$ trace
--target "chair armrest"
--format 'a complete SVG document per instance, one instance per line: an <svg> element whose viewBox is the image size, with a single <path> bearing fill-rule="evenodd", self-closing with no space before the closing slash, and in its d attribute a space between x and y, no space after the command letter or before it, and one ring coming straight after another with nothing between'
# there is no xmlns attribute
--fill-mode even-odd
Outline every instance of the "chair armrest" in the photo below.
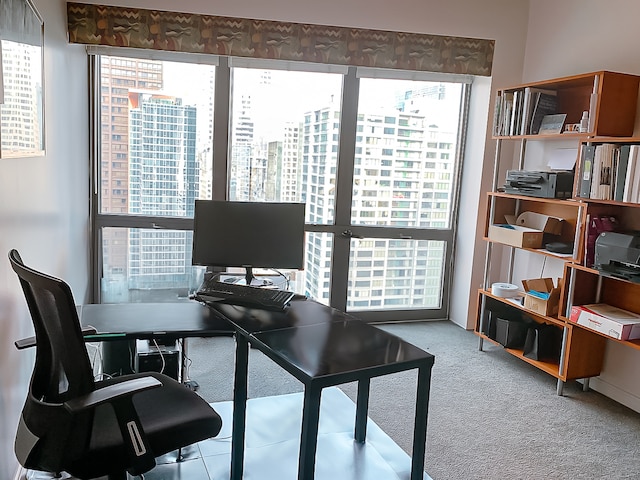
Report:
<svg viewBox="0 0 640 480"><path fill-rule="evenodd" d="M36 336L32 336L21 339L14 342L15 347L20 350L36 346ZM83 336L88 335L93 335L97 333L97 329L91 326L87 326L82 328L82 332Z"/></svg>
<svg viewBox="0 0 640 480"><path fill-rule="evenodd" d="M89 408L93 408L101 404L111 402L120 398L129 396L153 388L161 387L162 383L153 377L149 376L130 380L100 388L84 396L75 398L64 403L65 408L71 413L76 413Z"/></svg>

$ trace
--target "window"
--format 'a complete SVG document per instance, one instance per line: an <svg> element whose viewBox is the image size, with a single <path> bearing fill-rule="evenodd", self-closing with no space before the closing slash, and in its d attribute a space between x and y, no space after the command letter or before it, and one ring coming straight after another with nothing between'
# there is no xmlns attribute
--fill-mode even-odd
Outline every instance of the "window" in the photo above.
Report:
<svg viewBox="0 0 640 480"><path fill-rule="evenodd" d="M191 235L194 200L200 198L266 202L305 202L307 218L304 271L282 272L288 279L287 287L340 309L359 312L360 317L379 314L394 319L445 317L448 268L452 248L457 175L461 118L433 117L434 112L460 112L469 92L466 84L454 81L371 79L353 67L329 70L316 66L297 70L295 65L245 59L221 59L214 65L170 61L96 54L101 90L95 112L108 105L112 113L100 116L100 130L94 133L100 144L99 170L95 244L100 246L100 261L97 270L100 301L156 301L170 291L185 296L199 285L203 271L191 265ZM360 91L357 112L341 99ZM213 117L219 107L229 111L228 118ZM433 159L446 147L448 156L436 163ZM342 202L336 204L336 191L343 191ZM214 120L226 127L214 129ZM234 88L215 88L220 83Z"/></svg>
<svg viewBox="0 0 640 480"><path fill-rule="evenodd" d="M203 172L212 171L212 103L215 67L211 66L101 55L100 60L100 83L107 92L100 100L105 104L119 104L114 109L120 115L101 117L101 132L118 131L118 135L100 136L100 183L105 186L98 200L99 210L98 221L102 234L100 298L104 302L142 301L178 285L185 293L196 286L198 275L202 268L191 267L191 231L159 228L159 217L190 219L193 215L194 199L210 196L211 182ZM126 215L140 223L132 222L132 228L115 228L109 224L107 214ZM109 90L106 86L126 80L130 87ZM166 227L181 228L173 219ZM157 80L152 84L146 81L150 75Z"/></svg>

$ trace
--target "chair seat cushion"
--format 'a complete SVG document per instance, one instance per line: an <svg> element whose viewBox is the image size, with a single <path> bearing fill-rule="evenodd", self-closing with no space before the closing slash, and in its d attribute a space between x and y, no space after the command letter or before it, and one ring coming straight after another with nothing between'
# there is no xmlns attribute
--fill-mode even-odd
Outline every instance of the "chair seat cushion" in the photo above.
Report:
<svg viewBox="0 0 640 480"><path fill-rule="evenodd" d="M177 449L217 435L221 429L222 421L219 415L205 400L182 384L163 374L149 372L124 376L96 382L97 388L139 377L153 376L164 385L133 395L133 402L153 454L156 457ZM88 450L84 456L66 468L68 472L81 478L91 478L121 471L127 467L126 453L122 445L122 438L112 405L106 404L98 407L94 418L92 433Z"/></svg>

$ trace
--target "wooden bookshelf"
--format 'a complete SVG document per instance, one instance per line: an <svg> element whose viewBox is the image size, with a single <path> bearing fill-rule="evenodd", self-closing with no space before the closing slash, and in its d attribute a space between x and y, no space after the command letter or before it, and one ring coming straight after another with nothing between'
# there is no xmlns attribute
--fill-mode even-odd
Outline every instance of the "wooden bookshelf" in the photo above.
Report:
<svg viewBox="0 0 640 480"><path fill-rule="evenodd" d="M503 142L520 142L519 170L525 168L527 142L554 142L562 140L574 142L579 151L583 145L604 143L633 144L640 145L640 138L633 137L640 84L640 76L608 71L588 73L523 84L497 90L494 112L493 137L497 143L492 192L487 193L487 212L484 237L487 243L484 284L478 293L478 313L475 331L479 338L479 349L482 350L484 341L496 343L484 330L489 308L505 308L515 316L526 314L535 322L549 324L562 331L563 338L561 356L558 363L542 362L525 357L522 350L510 348L506 349L509 353L558 379L557 394L562 394L563 381L598 376L601 370L607 342L616 340L568 321L567 308L573 305L602 302L640 313L640 285L601 277L598 271L585 267L586 229L590 215L617 215L620 227L640 229L640 205L631 205L616 201L584 199L576 196L576 186L581 174L580 168L575 169L573 198L566 200L509 194L500 191L498 172L503 171L500 167ZM511 282L517 250L547 256L564 263L558 318L540 316L507 299L502 299L491 294L491 281ZM504 248L510 249L508 272L492 266L492 254L497 241L488 234L489 226L504 222L505 215L517 215L523 210L563 218L563 227L559 240L574 243L573 252L568 256L556 255L543 249L522 248L504 243L499 250L502 265ZM555 111L548 114L566 114L565 124L578 124L584 111L589 112L589 125L586 131L539 135L526 130L533 118L527 118L533 112L525 108L525 92L529 91L529 103L535 90L552 91L555 98ZM640 340L621 343L640 349ZM517 96L522 99L519 105L515 100L507 107L504 102ZM505 114L516 117L506 122ZM578 155L576 166L580 167L581 155Z"/></svg>

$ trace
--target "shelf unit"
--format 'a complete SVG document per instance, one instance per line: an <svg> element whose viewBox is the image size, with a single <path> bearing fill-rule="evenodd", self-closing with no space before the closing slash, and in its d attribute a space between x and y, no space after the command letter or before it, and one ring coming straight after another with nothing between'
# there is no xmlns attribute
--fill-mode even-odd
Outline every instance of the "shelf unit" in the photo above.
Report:
<svg viewBox="0 0 640 480"><path fill-rule="evenodd" d="M572 306L594 303L604 303L640 314L640 284L620 278L604 275L599 270L583 264L564 264L564 276L566 280L560 299L560 313L559 318L569 323L570 310ZM620 201L585 198L579 199L587 205L586 215L587 219L594 216L614 216L617 220L617 231L635 232L640 231L640 204ZM626 145L640 145L640 137L594 137L581 141L582 145L599 145L605 143L611 143L617 146ZM613 342L640 350L640 339L621 341L597 332L593 332Z"/></svg>
<svg viewBox="0 0 640 480"><path fill-rule="evenodd" d="M606 339L592 334L579 326L566 321L566 319L540 315L525 308L515 301L495 296L488 290L480 289L478 305L484 306L485 310L491 308L491 302L496 302L521 311L537 323L553 325L563 330L562 346L560 360L556 362L541 360L535 360L524 356L524 349L514 348L504 348L507 352L556 378L560 382L596 376L600 373L603 358ZM481 325L476 332L482 341L487 341L496 345L501 345L488 336L483 330ZM482 319L484 314L479 309L477 318Z"/></svg>
<svg viewBox="0 0 640 480"><path fill-rule="evenodd" d="M583 250L585 214L586 209L584 204L570 200L563 200L540 198L496 192L487 192L487 210L489 214L486 219L484 240L489 241L488 232L490 225L504 223L507 216L516 216L520 213L526 211L562 218L562 231L558 239L560 241L574 243L574 249L572 254L557 254L544 249L538 249L520 248L520 249L567 260L580 262Z"/></svg>
<svg viewBox="0 0 640 480"><path fill-rule="evenodd" d="M569 319L571 307L575 305L582 305L594 303L605 303L623 309L640 313L640 284L617 278L604 276L597 270L580 265L566 263L564 276L569 280L561 293L560 302L560 311L559 320L572 324ZM593 332L606 339L640 350L640 339L621 341L598 332Z"/></svg>
<svg viewBox="0 0 640 480"><path fill-rule="evenodd" d="M478 292L478 312L475 331L479 338L479 349L483 350L483 341L499 344L490 338L485 330L489 313L496 306L525 314L536 323L552 325L562 331L561 355L558 362L533 360L524 356L521 349L504 349L509 353L556 378L558 395L562 394L564 382L576 379L585 379L584 388L588 389L588 379L600 374L608 337L570 322L567 313L572 305L591 303L597 298L607 302L615 289L608 284L612 279L602 280L597 271L580 266L585 257L585 229L589 215L602 214L628 207L609 201L590 202L576 197L575 187L580 173L576 168L574 180L574 197L570 200L551 199L509 194L497 191L503 141L520 142L518 168L524 170L527 142L567 140L573 141L579 147L597 138L602 141L620 141L621 137L630 139L634 128L640 76L604 71L591 73L520 85L497 91L497 102L507 93L524 92L528 87L556 91L557 113L566 113L565 124L578 123L584 111L589 111L590 122L588 132L535 135L497 135L494 129L496 148L492 191L487 193L487 213L484 238L487 243L483 285ZM516 215L524 210L564 218L560 241L573 242L573 252L568 255L559 255L543 249L527 249L507 245L509 252L508 272L501 272L500 282L512 281L516 249L556 258L564 264L558 317L540 315L525 308L514 300L495 296L491 292L492 257L494 245L488 234L489 226L498 223L504 223L504 214ZM624 298L611 305L640 312L640 305L629 305L634 285L630 285ZM496 116L504 114L496 104ZM640 304L640 289L634 294ZM636 348L640 348L639 342L628 342ZM494 118L494 128L500 121ZM632 224L625 215L625 222ZM584 297L586 291L592 294Z"/></svg>

